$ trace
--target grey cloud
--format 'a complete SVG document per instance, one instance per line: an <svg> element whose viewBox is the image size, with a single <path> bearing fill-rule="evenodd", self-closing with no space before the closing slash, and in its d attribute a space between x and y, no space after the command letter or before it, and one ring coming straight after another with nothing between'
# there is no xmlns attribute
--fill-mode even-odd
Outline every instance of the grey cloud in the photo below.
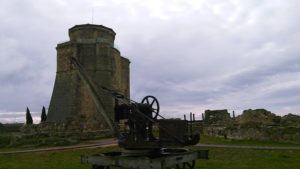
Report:
<svg viewBox="0 0 300 169"><path fill-rule="evenodd" d="M76 24L91 22L92 9L94 9L94 23L109 26L117 32L116 43L120 48L122 55L131 59L131 95L133 99L139 100L144 96L149 94L157 96L168 112L188 112L192 110L198 111L208 108L235 108L240 110L260 106L268 108L277 113L283 113L287 111L300 112L299 107L296 103L298 90L295 86L271 88L265 91L266 87L284 81L287 85L299 80L299 39L300 33L298 29L300 25L298 7L300 2L294 0L284 1L277 0L273 1L204 1L198 4L191 4L193 1L160 2L152 3L137 1L133 3L127 3L120 1L43 1L39 2L31 1L1 1L0 19L2 23L0 31L5 33L0 35L0 80L1 84L0 97L0 109L7 111L22 111L28 105L34 111L39 111L43 105L48 106L52 92L56 68L56 54L55 47L57 43L68 39L67 29ZM281 97L290 98L285 100Z"/></svg>

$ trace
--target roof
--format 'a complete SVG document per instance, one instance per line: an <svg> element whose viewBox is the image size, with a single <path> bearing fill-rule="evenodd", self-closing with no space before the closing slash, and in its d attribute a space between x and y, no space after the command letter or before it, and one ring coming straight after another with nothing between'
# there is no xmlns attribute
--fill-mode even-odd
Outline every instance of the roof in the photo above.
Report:
<svg viewBox="0 0 300 169"><path fill-rule="evenodd" d="M107 27L102 25L90 24L82 24L80 25L76 25L69 29L69 32L72 32L73 30L88 28L89 28L104 29L108 31L111 31L114 35L116 34L113 29Z"/></svg>

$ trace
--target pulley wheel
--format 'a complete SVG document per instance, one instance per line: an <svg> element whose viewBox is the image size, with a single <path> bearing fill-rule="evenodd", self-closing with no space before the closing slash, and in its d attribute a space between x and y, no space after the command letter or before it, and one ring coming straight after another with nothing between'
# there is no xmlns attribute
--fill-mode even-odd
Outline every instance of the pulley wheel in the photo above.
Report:
<svg viewBox="0 0 300 169"><path fill-rule="evenodd" d="M142 99L141 103L143 104L147 104L151 106L153 117L152 115L153 119L156 119L159 113L159 109L160 109L158 100L153 96L146 96Z"/></svg>
<svg viewBox="0 0 300 169"><path fill-rule="evenodd" d="M184 162L176 165L176 168L179 169L193 169L195 166L195 160L194 160L190 162Z"/></svg>

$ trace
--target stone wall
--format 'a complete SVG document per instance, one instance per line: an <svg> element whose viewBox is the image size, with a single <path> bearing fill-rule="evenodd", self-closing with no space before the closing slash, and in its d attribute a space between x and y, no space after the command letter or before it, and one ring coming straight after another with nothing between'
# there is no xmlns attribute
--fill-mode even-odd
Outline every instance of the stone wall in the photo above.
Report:
<svg viewBox="0 0 300 169"><path fill-rule="evenodd" d="M244 111L241 115L234 118L230 118L228 121L228 115L224 119L224 115L227 113L223 111L215 111L214 118L217 121L211 121L208 123L204 121L204 125L203 134L227 138L242 139L248 139L270 141L275 141L296 143L300 143L300 116L289 114L283 117L277 116L269 111L263 109L259 109L253 110L249 109ZM222 117L225 121L221 122ZM207 116L204 117L207 118Z"/></svg>
<svg viewBox="0 0 300 169"><path fill-rule="evenodd" d="M228 121L231 121L230 115L226 109L222 110L205 110L204 117L204 123L208 125L224 125L228 123L230 122Z"/></svg>

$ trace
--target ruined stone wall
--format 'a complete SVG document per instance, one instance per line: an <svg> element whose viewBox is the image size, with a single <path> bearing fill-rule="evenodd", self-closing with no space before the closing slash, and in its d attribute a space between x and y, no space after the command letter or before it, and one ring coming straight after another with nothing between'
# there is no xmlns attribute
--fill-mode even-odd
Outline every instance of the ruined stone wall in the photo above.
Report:
<svg viewBox="0 0 300 169"><path fill-rule="evenodd" d="M230 114L229 114L227 109L223 109L225 110L205 110L204 117L204 123L208 125L224 125L228 123L231 119Z"/></svg>
<svg viewBox="0 0 300 169"><path fill-rule="evenodd" d="M230 118L228 121L228 117L225 112L220 111L216 110L212 112L213 111L208 111L205 118L214 117L207 120L208 122L204 123L203 132L204 134L214 136L227 138L242 139L248 139L268 141L290 142L293 143L300 143L300 116L290 114L282 117L277 116L269 111L263 109L259 109L253 110L249 109L244 111L243 113L235 118ZM223 122L219 122L223 120ZM213 116L210 115L213 114Z"/></svg>

